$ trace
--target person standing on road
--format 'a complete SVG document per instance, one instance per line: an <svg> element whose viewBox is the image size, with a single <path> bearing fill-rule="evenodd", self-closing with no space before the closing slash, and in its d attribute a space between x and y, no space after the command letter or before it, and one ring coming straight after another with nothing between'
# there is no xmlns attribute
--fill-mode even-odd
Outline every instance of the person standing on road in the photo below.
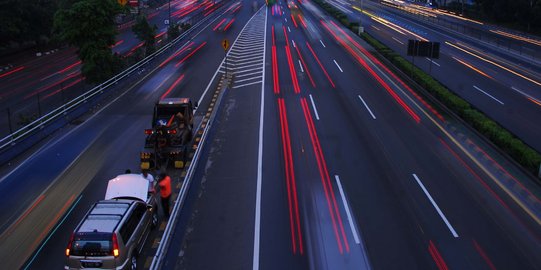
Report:
<svg viewBox="0 0 541 270"><path fill-rule="evenodd" d="M155 180L153 176L151 175L147 169L143 169L141 175L144 178L149 182L148 191L150 193L155 193Z"/></svg>
<svg viewBox="0 0 541 270"><path fill-rule="evenodd" d="M166 218L169 218L170 214L169 213L169 208L171 193L172 192L171 185L171 178L164 172L160 174L159 180L159 184L161 199L161 204Z"/></svg>

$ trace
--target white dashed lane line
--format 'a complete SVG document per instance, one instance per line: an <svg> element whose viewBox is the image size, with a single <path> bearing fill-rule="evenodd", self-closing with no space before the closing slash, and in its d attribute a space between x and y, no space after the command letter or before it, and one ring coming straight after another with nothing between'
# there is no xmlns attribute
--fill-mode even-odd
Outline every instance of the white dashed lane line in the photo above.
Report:
<svg viewBox="0 0 541 270"><path fill-rule="evenodd" d="M504 105L504 103L498 99L486 92L478 87L474 85L473 87L477 90L481 92L494 100L502 105Z"/></svg>
<svg viewBox="0 0 541 270"><path fill-rule="evenodd" d="M392 37L392 39L401 44L404 45L404 43L394 37Z"/></svg>
<svg viewBox="0 0 541 270"><path fill-rule="evenodd" d="M319 115L317 109L315 105L315 103L313 99L311 94L310 93L309 97L311 101L314 112L317 120L321 119L319 117Z"/></svg>
<svg viewBox="0 0 541 270"><path fill-rule="evenodd" d="M368 106L367 104L364 100L359 94L358 97L361 100L365 107L368 111L374 120L376 119L376 117Z"/></svg>
<svg viewBox="0 0 541 270"><path fill-rule="evenodd" d="M340 71L343 73L343 71L339 64L338 64L336 60L333 60L333 61Z"/></svg>

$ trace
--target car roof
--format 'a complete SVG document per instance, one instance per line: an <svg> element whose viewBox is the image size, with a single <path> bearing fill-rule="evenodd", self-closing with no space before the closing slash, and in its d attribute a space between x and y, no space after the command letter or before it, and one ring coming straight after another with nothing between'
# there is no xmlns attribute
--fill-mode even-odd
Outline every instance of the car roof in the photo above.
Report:
<svg viewBox="0 0 541 270"><path fill-rule="evenodd" d="M84 232L113 232L130 206L130 203L126 202L118 202L99 202L94 205L90 212L82 223L77 232L79 233Z"/></svg>
<svg viewBox="0 0 541 270"><path fill-rule="evenodd" d="M138 174L123 174L109 180L105 196L105 200L109 200L117 198L129 198L138 199L142 201L147 201L148 195L148 187L149 183L142 175Z"/></svg>

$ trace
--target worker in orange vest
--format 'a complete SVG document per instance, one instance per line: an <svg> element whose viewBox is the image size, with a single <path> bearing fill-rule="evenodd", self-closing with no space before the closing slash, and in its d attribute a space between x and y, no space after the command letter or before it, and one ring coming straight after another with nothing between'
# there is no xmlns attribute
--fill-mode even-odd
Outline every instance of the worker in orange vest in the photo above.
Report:
<svg viewBox="0 0 541 270"><path fill-rule="evenodd" d="M171 178L165 173L161 173L159 183L161 199L161 204L166 218L169 218L170 214L169 211L170 199L172 190L171 187Z"/></svg>

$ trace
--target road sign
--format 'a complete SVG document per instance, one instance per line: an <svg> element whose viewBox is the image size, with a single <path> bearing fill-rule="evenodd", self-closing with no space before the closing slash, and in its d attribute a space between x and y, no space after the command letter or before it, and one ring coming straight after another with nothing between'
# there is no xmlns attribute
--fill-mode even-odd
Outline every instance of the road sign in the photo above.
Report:
<svg viewBox="0 0 541 270"><path fill-rule="evenodd" d="M224 48L224 51L227 51L229 47L229 41L227 39L223 39L221 43L223 48Z"/></svg>
<svg viewBox="0 0 541 270"><path fill-rule="evenodd" d="M440 43L438 42L433 42L414 40L409 40L408 43L407 55L412 56L417 56L433 58L438 59L439 57Z"/></svg>

